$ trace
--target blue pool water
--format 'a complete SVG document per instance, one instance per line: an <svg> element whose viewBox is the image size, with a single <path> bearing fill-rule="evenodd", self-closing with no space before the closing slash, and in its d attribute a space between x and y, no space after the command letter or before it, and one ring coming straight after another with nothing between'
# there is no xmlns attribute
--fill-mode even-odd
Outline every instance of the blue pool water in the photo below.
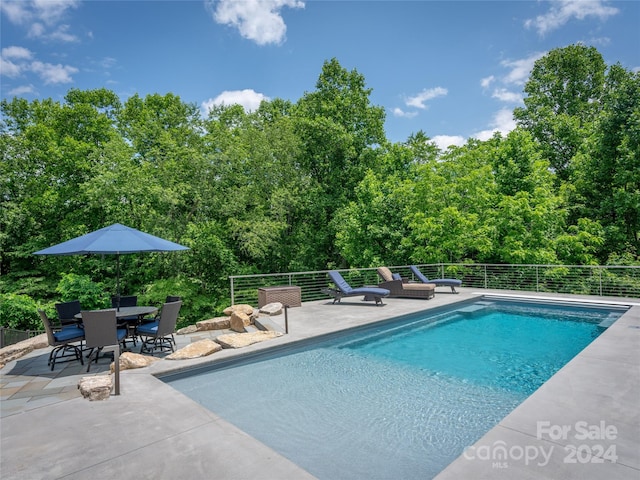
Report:
<svg viewBox="0 0 640 480"><path fill-rule="evenodd" d="M177 389L274 449L320 479L419 479L432 478L511 411L604 330L599 324L622 316L622 310L492 301L481 301L452 311L407 317L319 343L273 355L266 354L253 360L193 374L181 374L163 379Z"/></svg>

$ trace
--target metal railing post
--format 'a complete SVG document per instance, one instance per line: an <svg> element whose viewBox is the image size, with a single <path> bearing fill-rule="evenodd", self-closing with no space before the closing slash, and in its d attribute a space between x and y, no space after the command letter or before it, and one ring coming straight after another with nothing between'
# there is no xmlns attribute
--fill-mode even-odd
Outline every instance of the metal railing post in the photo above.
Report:
<svg viewBox="0 0 640 480"><path fill-rule="evenodd" d="M488 288L487 271L487 266L485 263L484 268L484 288L486 289Z"/></svg>
<svg viewBox="0 0 640 480"><path fill-rule="evenodd" d="M287 334L289 333L288 322L288 313L289 305L284 305L285 321L285 333Z"/></svg>
<svg viewBox="0 0 640 480"><path fill-rule="evenodd" d="M235 305L234 294L234 278L232 277L230 277L231 301L231 305Z"/></svg>
<svg viewBox="0 0 640 480"><path fill-rule="evenodd" d="M539 292L539 265L536 265L536 292Z"/></svg>
<svg viewBox="0 0 640 480"><path fill-rule="evenodd" d="M599 276L599 292L600 296L603 296L602 278L602 268L598 268Z"/></svg>

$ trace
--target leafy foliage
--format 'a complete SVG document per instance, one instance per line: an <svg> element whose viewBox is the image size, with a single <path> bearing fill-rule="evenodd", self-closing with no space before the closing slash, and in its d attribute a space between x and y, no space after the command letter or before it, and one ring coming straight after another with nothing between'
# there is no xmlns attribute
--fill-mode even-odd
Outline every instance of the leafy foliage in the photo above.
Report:
<svg viewBox="0 0 640 480"><path fill-rule="evenodd" d="M37 330L43 328L37 309L39 308L37 303L30 297L26 295L8 293L0 294L0 326L21 330Z"/></svg>
<svg viewBox="0 0 640 480"><path fill-rule="evenodd" d="M537 61L524 88L526 104L513 112L519 126L504 137L498 134L486 141L471 139L464 145L441 151L422 130L393 145L384 136L384 109L371 103L372 90L358 71L345 69L335 58L324 62L316 85L296 102L281 99L265 100L255 112L247 112L240 105L217 106L203 119L197 105L187 104L174 94L133 95L123 103L111 90L70 90L63 101L14 99L0 102L0 292L14 296L0 316L1 324L34 317L36 303L49 307L56 301L80 299L84 308L104 308L115 291L116 263L112 256L35 257L34 251L118 222L191 247L187 252L121 255L120 262L122 294L137 294L142 302L160 305L167 295L180 295L184 300L180 323L190 323L219 314L229 301L229 275L439 262L587 264L638 264L640 255L640 75L617 65L607 67L596 48L573 45L552 51Z"/></svg>
<svg viewBox="0 0 640 480"><path fill-rule="evenodd" d="M60 296L60 302L79 300L82 308L87 310L94 309L111 308L111 303L110 296L106 295L103 285L92 281L88 275L79 275L71 273L67 274L63 274L61 279L58 284L56 291Z"/></svg>

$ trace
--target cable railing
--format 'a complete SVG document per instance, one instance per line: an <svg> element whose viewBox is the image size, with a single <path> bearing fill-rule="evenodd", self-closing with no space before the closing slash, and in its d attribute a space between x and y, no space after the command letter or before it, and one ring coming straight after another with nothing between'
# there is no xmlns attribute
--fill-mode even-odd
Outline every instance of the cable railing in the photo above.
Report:
<svg viewBox="0 0 640 480"><path fill-rule="evenodd" d="M456 278L462 280L462 287L492 289L619 297L640 297L640 266L586 266L562 265L473 264L423 264L418 266L428 278ZM328 270L266 274L240 275L230 276L231 304L245 304L258 305L258 289L270 286L298 286L301 290L301 298L303 302L329 298L321 290L330 286L330 280L327 274ZM354 268L338 270L351 286L377 285L380 281L375 268ZM390 266L391 271L411 280L415 280L409 266Z"/></svg>

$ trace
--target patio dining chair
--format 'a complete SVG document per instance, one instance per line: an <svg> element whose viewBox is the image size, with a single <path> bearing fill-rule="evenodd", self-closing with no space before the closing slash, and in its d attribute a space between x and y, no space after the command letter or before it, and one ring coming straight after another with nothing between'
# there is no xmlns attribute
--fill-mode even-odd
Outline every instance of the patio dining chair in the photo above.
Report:
<svg viewBox="0 0 640 480"><path fill-rule="evenodd" d="M86 348L91 349L88 362L87 372L89 372L93 356L95 355L95 363L97 364L100 352L113 351L115 356L119 356L120 346L127 334L127 329L118 327L115 309L106 309L100 310L82 311L82 318L84 326Z"/></svg>
<svg viewBox="0 0 640 480"><path fill-rule="evenodd" d="M137 316L129 316L127 317L122 317L118 319L119 325L121 327L126 327L128 331L128 336L135 347L137 345L135 329L140 320ZM137 296L125 296L113 295L111 299L112 308L127 307L132 307L137 306ZM126 339L123 344L126 348Z"/></svg>
<svg viewBox="0 0 640 480"><path fill-rule="evenodd" d="M178 316L182 303L180 300L175 302L167 302L162 307L160 317L156 321L144 323L137 327L137 333L140 337L142 343L140 353L153 353L157 350L162 351L169 350L174 351L175 340L173 336L176 326Z"/></svg>
<svg viewBox="0 0 640 480"><path fill-rule="evenodd" d="M73 301L56 303L55 306L57 312L58 318L59 323L63 326L71 325L80 326L81 321L73 316L81 312L81 304L79 300L75 300Z"/></svg>
<svg viewBox="0 0 640 480"><path fill-rule="evenodd" d="M141 320L142 323L153 322L159 320L161 313L161 309L152 317L146 317L142 319ZM180 301L183 299L179 296L177 296L167 295L164 303L170 303ZM173 342L175 346L175 338Z"/></svg>
<svg viewBox="0 0 640 480"><path fill-rule="evenodd" d="M82 349L82 343L85 337L85 331L77 326L67 326L61 329L54 329L50 319L43 310L39 309L38 312L42 320L47 335L48 343L53 349L50 353L48 363L53 371L56 362L63 358L68 358L61 361L79 360L83 366ZM80 345L76 345L79 341Z"/></svg>

